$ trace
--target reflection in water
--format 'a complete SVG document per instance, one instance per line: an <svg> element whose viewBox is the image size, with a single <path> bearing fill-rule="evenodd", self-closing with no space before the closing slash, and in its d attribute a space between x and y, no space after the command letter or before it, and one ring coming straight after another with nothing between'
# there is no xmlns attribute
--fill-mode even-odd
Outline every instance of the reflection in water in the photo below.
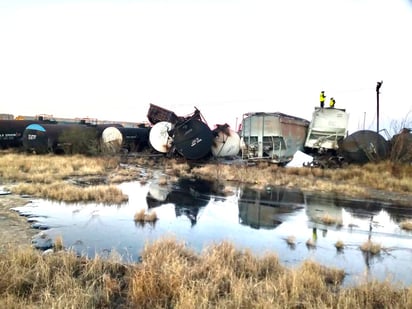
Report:
<svg viewBox="0 0 412 309"><path fill-rule="evenodd" d="M241 195L238 202L239 208L239 221L241 224L248 225L255 229L274 229L282 223L282 215L294 212L294 211L303 207L302 205L304 201L303 194L300 190L291 191L280 187L269 187L265 190L259 191L249 188L243 188Z"/></svg>
<svg viewBox="0 0 412 309"><path fill-rule="evenodd" d="M189 218L192 227L197 223L199 212L201 208L206 206L209 202L212 191L213 183L205 180L197 180L189 178L181 178L176 184L170 185L162 185L155 183L151 184L150 188L146 197L146 200L149 208L153 208L158 207L164 204L170 203L174 204L176 218L183 215Z"/></svg>
<svg viewBox="0 0 412 309"><path fill-rule="evenodd" d="M324 265L344 269L348 275L346 280L349 284L359 282L359 276L366 274L371 278L385 280L390 272L393 280L399 280L410 284L412 268L412 232L402 231L393 218L412 219L412 214L401 210L394 205L371 201L345 200L332 196L304 193L298 190L270 187L263 191L259 191L244 187L236 188L226 187L227 196L217 192L212 183L205 181L185 179L162 186L156 183L142 184L138 182L124 183L119 186L125 194L129 194L129 202L119 207L91 203L73 205L42 200L36 200L17 210L38 226L48 228L37 235L37 242L32 243L39 248L53 245L52 241L58 237L63 238L65 247L91 257L96 254L103 255L107 252L116 251L127 261L138 261L146 243L154 241L168 235L172 235L199 251L212 243L223 241L231 241L238 248L247 248L258 255L267 252L277 253L281 261L288 266L295 265L307 259L312 259ZM137 211L155 208L158 219L156 226L146 225L139 229L135 227L134 216ZM359 247L369 239L385 248L380 254L374 255L361 251ZM340 224L327 224L318 220L325 213L335 218ZM345 247L338 253L335 243L341 240ZM312 240L313 246L308 247L307 242L308 238ZM187 222L186 217L190 219L191 225ZM230 188L233 195L228 194Z"/></svg>

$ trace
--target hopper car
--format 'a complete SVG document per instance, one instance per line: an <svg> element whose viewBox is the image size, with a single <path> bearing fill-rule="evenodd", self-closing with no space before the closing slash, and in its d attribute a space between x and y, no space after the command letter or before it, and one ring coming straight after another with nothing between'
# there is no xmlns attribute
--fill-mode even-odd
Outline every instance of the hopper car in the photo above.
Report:
<svg viewBox="0 0 412 309"><path fill-rule="evenodd" d="M344 159L338 155L339 143L348 136L348 125L349 115L344 109L332 108L325 108L315 107L309 127L304 146L304 152L312 156L314 160L308 165L324 167L330 167L340 165Z"/></svg>
<svg viewBox="0 0 412 309"><path fill-rule="evenodd" d="M280 113L269 113L260 112L256 113L248 113L243 116L241 127L241 150L242 158L248 160L267 161L281 165L285 165L291 161L295 153L299 150L303 150L303 147L309 125L309 121L301 118Z"/></svg>

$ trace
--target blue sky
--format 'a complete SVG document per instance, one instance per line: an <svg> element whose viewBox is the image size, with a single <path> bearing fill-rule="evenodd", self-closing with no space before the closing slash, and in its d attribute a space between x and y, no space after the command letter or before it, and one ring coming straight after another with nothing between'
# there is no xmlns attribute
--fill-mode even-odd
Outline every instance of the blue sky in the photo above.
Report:
<svg viewBox="0 0 412 309"><path fill-rule="evenodd" d="M350 114L350 130L376 128L376 82L383 80L380 98L380 126L390 128L390 122L412 119L412 68L410 34L412 27L412 4L406 0L311 0L271 1L267 0L173 1L0 1L0 112L18 115L50 114L63 117L91 117L101 119L132 121L145 121L150 102L162 106L183 115L193 112L195 106L200 109L210 126L226 122L234 127L245 112L281 112L310 120L312 111L319 103L319 92L324 89L329 99L332 95L336 100L336 107L345 108Z"/></svg>

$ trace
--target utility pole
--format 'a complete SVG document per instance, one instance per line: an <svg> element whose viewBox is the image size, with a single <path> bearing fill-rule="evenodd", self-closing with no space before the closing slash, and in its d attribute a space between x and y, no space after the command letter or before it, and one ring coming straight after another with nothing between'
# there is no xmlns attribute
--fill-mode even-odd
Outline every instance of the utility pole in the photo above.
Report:
<svg viewBox="0 0 412 309"><path fill-rule="evenodd" d="M377 98L377 133L379 133L379 96L380 92L379 91L382 85L383 81L379 81L381 82L377 82L376 90Z"/></svg>

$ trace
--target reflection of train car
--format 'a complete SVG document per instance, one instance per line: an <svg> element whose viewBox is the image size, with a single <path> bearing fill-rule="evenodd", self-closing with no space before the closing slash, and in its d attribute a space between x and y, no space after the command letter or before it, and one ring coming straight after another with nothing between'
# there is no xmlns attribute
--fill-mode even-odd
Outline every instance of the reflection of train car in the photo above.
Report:
<svg viewBox="0 0 412 309"><path fill-rule="evenodd" d="M194 226L198 219L198 215L201 209L209 203L212 190L212 183L205 180L184 178L180 178L178 182L170 186L163 186L156 184L152 184L146 197L146 200L149 208L159 207L163 204L171 203L174 204L176 217L183 215L187 217L191 221L191 225Z"/></svg>
<svg viewBox="0 0 412 309"><path fill-rule="evenodd" d="M265 229L271 229L275 228L282 223L282 216L286 214L291 213L297 209L301 208L304 202L304 198L302 192L297 190L287 190L283 188L272 188L268 190L259 191L248 188L244 188L238 202L239 208L239 219L241 224L250 226L256 229L264 228Z"/></svg>
<svg viewBox="0 0 412 309"><path fill-rule="evenodd" d="M328 227L328 225L322 222L322 217L328 217L337 223L333 225L340 224L343 222L342 210L342 206L332 197L323 196L319 195L306 194L305 199L306 205L305 209L307 215L310 220L311 227L319 228L323 229Z"/></svg>
<svg viewBox="0 0 412 309"><path fill-rule="evenodd" d="M298 150L302 150L305 140L309 123L308 121L300 118L280 113L249 113L244 115L242 122L241 136L242 142L242 158L250 160L264 160L279 164L286 164L292 160L293 156Z"/></svg>

